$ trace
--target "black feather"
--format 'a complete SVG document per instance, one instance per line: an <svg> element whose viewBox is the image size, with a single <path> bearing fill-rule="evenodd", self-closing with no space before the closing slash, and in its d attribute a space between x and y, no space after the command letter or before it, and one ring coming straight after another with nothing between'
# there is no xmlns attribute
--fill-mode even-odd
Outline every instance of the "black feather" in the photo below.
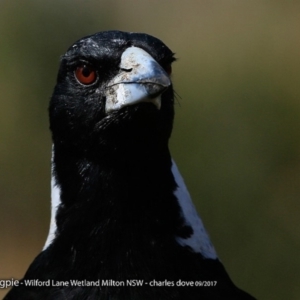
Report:
<svg viewBox="0 0 300 300"><path fill-rule="evenodd" d="M172 162L168 147L168 142L172 129L174 114L174 94L172 85L162 94L160 111L152 103L141 103L116 110L109 114L105 112L105 95L107 84L118 72L121 56L125 49L132 46L138 47L146 51L165 69L175 60L173 52L161 41L146 34L109 31L95 34L77 41L62 57L57 82L49 107L50 125L54 147L53 172L57 183L61 191L61 204L56 215L57 229L55 239L33 262L26 273L21 286L12 289L5 299L9 300L44 299L134 300L227 299L253 299L252 297L235 287L219 260L206 259L200 254L178 244L175 237L187 238L193 234L193 229L185 224L180 207L174 193L177 186L171 171ZM30 279L62 281L77 280L97 281L110 280L121 282L132 279L139 279L148 282L141 287L117 286L81 287L25 287L25 281ZM74 71L80 63L88 63L97 71L97 80L89 86L81 85L74 77ZM215 287L176 287L177 280L217 282ZM172 286L162 286L150 287L152 280L163 283L170 282Z"/></svg>

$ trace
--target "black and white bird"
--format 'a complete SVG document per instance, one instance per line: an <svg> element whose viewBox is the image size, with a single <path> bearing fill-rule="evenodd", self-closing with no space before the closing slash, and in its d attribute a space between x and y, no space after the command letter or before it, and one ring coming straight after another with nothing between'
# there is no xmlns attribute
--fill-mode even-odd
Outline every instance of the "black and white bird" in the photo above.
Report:
<svg viewBox="0 0 300 300"><path fill-rule="evenodd" d="M168 148L174 115L174 95L171 78L171 65L175 60L173 52L160 40L147 34L115 31L106 31L82 38L69 48L62 57L56 85L50 104L49 111L53 143L52 164L52 215L49 235L43 250L33 261L21 282L8 293L4 300L60 299L103 300L144 300L255 299L235 286L225 270L194 207L187 189ZM141 280L142 286L130 287L131 280ZM79 284L71 285L69 280L78 280Z"/></svg>

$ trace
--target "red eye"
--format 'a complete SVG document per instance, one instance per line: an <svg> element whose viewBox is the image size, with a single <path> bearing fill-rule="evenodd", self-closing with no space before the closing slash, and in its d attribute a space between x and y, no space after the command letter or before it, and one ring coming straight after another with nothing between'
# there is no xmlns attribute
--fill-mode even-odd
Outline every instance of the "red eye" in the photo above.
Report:
<svg viewBox="0 0 300 300"><path fill-rule="evenodd" d="M166 73L170 76L172 72L172 68L171 63L169 66L168 64L165 68Z"/></svg>
<svg viewBox="0 0 300 300"><path fill-rule="evenodd" d="M96 78L96 72L91 66L87 65L82 65L78 67L77 67L75 71L75 76L77 80L81 83L85 85L89 85L95 82Z"/></svg>

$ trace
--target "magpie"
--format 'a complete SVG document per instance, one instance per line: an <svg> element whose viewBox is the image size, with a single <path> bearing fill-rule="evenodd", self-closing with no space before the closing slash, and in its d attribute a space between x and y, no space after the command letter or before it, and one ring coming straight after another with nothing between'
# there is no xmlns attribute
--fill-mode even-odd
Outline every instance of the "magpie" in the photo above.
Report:
<svg viewBox="0 0 300 300"><path fill-rule="evenodd" d="M62 57L56 84L49 106L50 127L52 134L52 206L50 231L44 248L31 264L24 277L6 296L5 300L59 299L106 300L148 300L255 299L234 285L219 259L200 218L195 209L188 191L168 148L174 116L174 92L171 77L174 54L161 40L147 34L116 31L104 31L85 37L73 44Z"/></svg>

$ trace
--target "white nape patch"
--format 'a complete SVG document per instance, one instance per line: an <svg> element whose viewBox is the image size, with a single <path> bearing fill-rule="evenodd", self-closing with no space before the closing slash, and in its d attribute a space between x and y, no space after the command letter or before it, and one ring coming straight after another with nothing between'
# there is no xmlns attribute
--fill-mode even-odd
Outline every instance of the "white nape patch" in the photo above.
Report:
<svg viewBox="0 0 300 300"><path fill-rule="evenodd" d="M61 192L59 187L56 183L53 173L53 169L52 171L51 178L51 215L50 226L48 236L45 244L43 248L44 251L52 242L55 236L56 231L57 227L56 222L56 218L57 210L61 202L60 196ZM52 151L52 169L53 167L54 145L53 144Z"/></svg>
<svg viewBox="0 0 300 300"><path fill-rule="evenodd" d="M123 53L121 57L121 61L119 66L120 70L119 74L117 75L108 83L106 93L106 112L110 112L121 108L128 105L132 105L141 102L152 102L159 110L161 106L161 102L160 95L171 83L169 76L165 71L151 55L142 49L137 47L128 47Z"/></svg>
<svg viewBox="0 0 300 300"><path fill-rule="evenodd" d="M218 258L215 250L205 229L202 221L198 215L189 193L187 189L183 179L173 159L172 161L172 172L178 187L174 193L182 210L182 213L186 223L186 225L191 226L193 230L193 233L191 237L187 238L175 237L178 243L183 246L188 246L192 248L196 252L201 253L204 258L211 259L216 259Z"/></svg>

